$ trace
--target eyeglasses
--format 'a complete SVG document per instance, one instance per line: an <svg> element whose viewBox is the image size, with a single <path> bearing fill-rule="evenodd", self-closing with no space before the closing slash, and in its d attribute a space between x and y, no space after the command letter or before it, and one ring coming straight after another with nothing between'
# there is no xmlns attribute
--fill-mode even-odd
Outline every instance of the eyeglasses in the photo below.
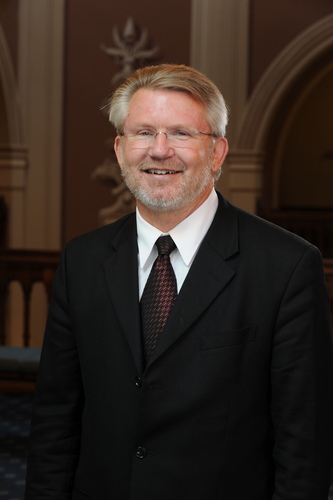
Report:
<svg viewBox="0 0 333 500"><path fill-rule="evenodd" d="M189 147L199 140L202 135L214 137L218 137L216 135L199 131L191 128L184 128L178 129L179 128L166 132L160 131L156 131L153 129L141 129L136 132L125 132L121 135L127 137L136 148L146 148L151 146L156 138L159 134L164 134L169 142L170 146L179 148L184 147Z"/></svg>

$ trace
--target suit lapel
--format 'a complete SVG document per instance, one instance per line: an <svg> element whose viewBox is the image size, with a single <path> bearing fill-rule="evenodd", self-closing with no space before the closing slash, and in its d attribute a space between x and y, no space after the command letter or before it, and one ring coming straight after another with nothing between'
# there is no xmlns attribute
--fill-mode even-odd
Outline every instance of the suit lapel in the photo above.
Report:
<svg viewBox="0 0 333 500"><path fill-rule="evenodd" d="M238 252L238 225L236 209L219 195L219 207L209 231L203 241L165 326L164 330L158 341L154 352L148 364L153 362L180 337L209 306L216 297L228 285L235 275L235 271L228 265L227 259Z"/></svg>
<svg viewBox="0 0 333 500"><path fill-rule="evenodd" d="M105 260L104 265L108 287L112 303L114 307L121 326L133 356L134 362L140 374L143 369L142 346L141 337L140 316L138 296L138 276L137 241L135 215L132 215L125 223L112 242L112 254Z"/></svg>
<svg viewBox="0 0 333 500"><path fill-rule="evenodd" d="M235 272L228 264L227 260L238 252L238 222L236 209L219 194L219 206L211 227L203 241L169 317L163 332L157 343L154 353L149 361L148 366L161 356L193 323L209 306L216 297L230 282L234 278ZM137 237L135 215L129 217L112 241L111 255L106 260L104 264L110 296L139 373L143 372L143 363L138 287Z"/></svg>

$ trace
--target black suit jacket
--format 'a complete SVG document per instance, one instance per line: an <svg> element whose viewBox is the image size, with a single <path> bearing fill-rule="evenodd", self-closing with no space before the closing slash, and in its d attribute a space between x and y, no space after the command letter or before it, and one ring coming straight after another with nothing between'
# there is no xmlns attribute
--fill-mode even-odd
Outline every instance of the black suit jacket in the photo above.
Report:
<svg viewBox="0 0 333 500"><path fill-rule="evenodd" d="M328 495L332 441L332 348L328 299L320 254L316 248L299 238L235 207L220 196L218 211L194 261L147 367L143 367L138 294L136 224L133 214L111 225L75 239L65 247L54 283L36 391L27 477L26 499L161 500L326 500Z"/></svg>

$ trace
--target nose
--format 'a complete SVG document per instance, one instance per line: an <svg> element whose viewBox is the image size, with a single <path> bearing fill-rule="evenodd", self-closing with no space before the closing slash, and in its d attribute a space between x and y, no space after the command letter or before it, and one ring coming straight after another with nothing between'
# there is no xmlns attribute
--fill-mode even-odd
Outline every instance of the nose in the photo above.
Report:
<svg viewBox="0 0 333 500"><path fill-rule="evenodd" d="M174 150L170 146L169 141L165 132L157 132L153 141L150 148L149 153L151 157L158 158L164 158L169 157L174 155Z"/></svg>

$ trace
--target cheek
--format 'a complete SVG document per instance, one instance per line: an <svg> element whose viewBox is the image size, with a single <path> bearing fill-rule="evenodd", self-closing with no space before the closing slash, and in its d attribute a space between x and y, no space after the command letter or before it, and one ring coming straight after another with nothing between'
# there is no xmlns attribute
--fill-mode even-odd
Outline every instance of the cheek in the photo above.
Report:
<svg viewBox="0 0 333 500"><path fill-rule="evenodd" d="M122 160L126 165L130 166L134 166L134 167L141 163L147 156L147 154L145 151L133 150L123 150L122 153Z"/></svg>
<svg viewBox="0 0 333 500"><path fill-rule="evenodd" d="M189 167L194 166L196 166L207 162L207 152L203 150L183 149L184 150L179 149L181 150L176 151L176 155L183 163Z"/></svg>
<svg viewBox="0 0 333 500"><path fill-rule="evenodd" d="M207 163L208 157L210 155L208 155L206 150L201 150L200 152L199 150L199 155L198 155L201 162L203 163Z"/></svg>
<svg viewBox="0 0 333 500"><path fill-rule="evenodd" d="M193 154L191 159L188 163L188 166L192 164L195 168L202 167L207 167L210 157L209 151L208 153L207 150L202 149L198 151L197 151L195 155Z"/></svg>

